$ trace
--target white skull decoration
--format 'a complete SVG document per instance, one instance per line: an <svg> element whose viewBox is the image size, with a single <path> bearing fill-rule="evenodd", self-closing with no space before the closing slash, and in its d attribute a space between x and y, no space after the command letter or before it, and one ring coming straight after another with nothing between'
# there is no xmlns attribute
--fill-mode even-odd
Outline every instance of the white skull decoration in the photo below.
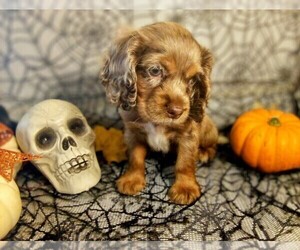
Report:
<svg viewBox="0 0 300 250"><path fill-rule="evenodd" d="M101 175L101 171L96 156L94 147L95 135L80 110L74 105L65 101L53 99L49 99L41 102L30 109L22 118L18 124L16 131L16 135L18 143L23 152L42 156L32 162L44 175L52 184L58 192L70 194L76 194L88 190L99 182Z"/></svg>

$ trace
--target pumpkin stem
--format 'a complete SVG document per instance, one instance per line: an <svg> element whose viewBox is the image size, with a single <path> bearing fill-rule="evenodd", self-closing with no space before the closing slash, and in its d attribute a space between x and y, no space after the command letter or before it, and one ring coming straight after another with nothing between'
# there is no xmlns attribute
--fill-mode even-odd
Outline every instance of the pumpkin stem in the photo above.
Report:
<svg viewBox="0 0 300 250"><path fill-rule="evenodd" d="M281 126L281 124L280 120L276 117L272 117L268 122L269 125L279 127L277 126Z"/></svg>

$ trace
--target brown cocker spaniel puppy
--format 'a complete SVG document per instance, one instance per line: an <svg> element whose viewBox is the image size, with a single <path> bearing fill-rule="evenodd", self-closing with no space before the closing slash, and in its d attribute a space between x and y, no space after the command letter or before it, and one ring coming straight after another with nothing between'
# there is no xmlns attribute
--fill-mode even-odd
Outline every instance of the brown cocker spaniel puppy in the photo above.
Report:
<svg viewBox="0 0 300 250"><path fill-rule="evenodd" d="M154 23L120 37L112 44L107 54L101 73L101 80L106 89L107 96L114 103L120 106L120 113L125 125L125 138L129 151L129 165L127 171L117 180L117 188L122 194L134 195L140 192L145 186L145 159L148 148L166 153L172 148L177 149L177 157L175 169L175 181L169 191L169 196L172 201L179 204L190 204L200 196L200 189L195 176L196 160L207 161L215 155L218 134L216 128L205 112L210 90L210 75L212 67L212 57L209 51L197 43L189 31L175 23Z"/></svg>

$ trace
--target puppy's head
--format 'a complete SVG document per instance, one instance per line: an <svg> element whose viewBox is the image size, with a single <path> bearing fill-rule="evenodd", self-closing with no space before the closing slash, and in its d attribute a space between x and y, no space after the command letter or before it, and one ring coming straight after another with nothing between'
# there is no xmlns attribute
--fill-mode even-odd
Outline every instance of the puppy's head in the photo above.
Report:
<svg viewBox="0 0 300 250"><path fill-rule="evenodd" d="M210 76L212 65L212 57L209 51L198 44L191 34L186 29L179 25L174 23L156 23L132 32L120 38L110 47L101 72L101 80L106 89L107 95L112 102L116 103L124 109L129 110L135 106L142 119L158 124L180 124L191 118L198 122L202 120L205 106L206 106L210 90Z"/></svg>

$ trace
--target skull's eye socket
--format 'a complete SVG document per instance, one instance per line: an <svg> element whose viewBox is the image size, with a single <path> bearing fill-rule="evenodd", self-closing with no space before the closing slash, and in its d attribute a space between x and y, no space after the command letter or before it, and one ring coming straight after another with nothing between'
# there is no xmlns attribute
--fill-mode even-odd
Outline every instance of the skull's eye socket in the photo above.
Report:
<svg viewBox="0 0 300 250"><path fill-rule="evenodd" d="M56 141L57 137L55 132L52 128L48 127L46 127L38 132L35 138L36 143L38 147L45 150L48 149L52 148Z"/></svg>
<svg viewBox="0 0 300 250"><path fill-rule="evenodd" d="M84 121L78 118L73 118L75 119L71 119L68 123L68 127L73 134L74 132L74 134L79 136L85 134L85 133L87 129L85 124Z"/></svg>

